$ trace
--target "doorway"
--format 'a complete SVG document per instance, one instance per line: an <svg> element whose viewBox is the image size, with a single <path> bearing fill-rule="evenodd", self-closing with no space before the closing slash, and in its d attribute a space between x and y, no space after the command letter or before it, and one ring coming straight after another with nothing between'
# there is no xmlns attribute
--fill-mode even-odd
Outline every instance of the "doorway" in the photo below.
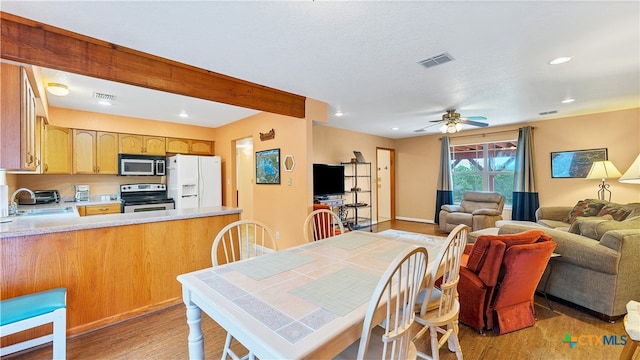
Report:
<svg viewBox="0 0 640 360"><path fill-rule="evenodd" d="M253 219L253 207L254 197L253 193L254 175L253 138L251 137L240 139L235 141L236 145L236 172L235 177L236 181L235 186L236 191L235 193L237 206L243 210L241 214L241 219Z"/></svg>
<svg viewBox="0 0 640 360"><path fill-rule="evenodd" d="M386 148L376 148L376 166L377 202L377 221L378 223L395 219L395 167L394 163L395 155L395 150Z"/></svg>

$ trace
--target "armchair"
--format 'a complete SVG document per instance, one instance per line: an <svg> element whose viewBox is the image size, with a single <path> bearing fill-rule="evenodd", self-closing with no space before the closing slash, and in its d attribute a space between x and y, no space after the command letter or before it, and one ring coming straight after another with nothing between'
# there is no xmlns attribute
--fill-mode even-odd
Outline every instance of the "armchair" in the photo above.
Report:
<svg viewBox="0 0 640 360"><path fill-rule="evenodd" d="M472 232L486 228L495 227L495 222L502 219L501 215L504 207L505 197L495 192L465 192L462 201L460 205L442 205L439 215L439 224L440 230L447 233L454 229L457 225L462 224L469 226Z"/></svg>
<svg viewBox="0 0 640 360"><path fill-rule="evenodd" d="M533 295L552 252L556 245L542 230L529 230L518 234L498 235L480 235L475 243L467 245L460 272L460 280L458 286L461 307L459 321L483 332L485 328L492 329L499 334L534 325L533 308Z"/></svg>

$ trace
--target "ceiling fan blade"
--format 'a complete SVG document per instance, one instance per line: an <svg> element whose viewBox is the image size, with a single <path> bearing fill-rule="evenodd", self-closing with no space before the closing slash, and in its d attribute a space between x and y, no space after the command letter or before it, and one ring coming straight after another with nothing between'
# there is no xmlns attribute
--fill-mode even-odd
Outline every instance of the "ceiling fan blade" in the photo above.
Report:
<svg viewBox="0 0 640 360"><path fill-rule="evenodd" d="M468 120L473 120L486 121L487 119L486 117L482 116L471 116L469 117L462 117L459 119Z"/></svg>
<svg viewBox="0 0 640 360"><path fill-rule="evenodd" d="M422 128L414 130L414 132L418 133L423 132L427 129L434 126L438 125L437 123L436 124L432 124ZM442 120L438 121L438 122L442 122Z"/></svg>
<svg viewBox="0 0 640 360"><path fill-rule="evenodd" d="M446 121L442 119L438 120L432 120L428 122L431 122L436 123Z"/></svg>
<svg viewBox="0 0 640 360"><path fill-rule="evenodd" d="M469 120L464 119L460 119L459 122L459 123L464 124L466 124L479 127L486 127L489 125L486 123Z"/></svg>

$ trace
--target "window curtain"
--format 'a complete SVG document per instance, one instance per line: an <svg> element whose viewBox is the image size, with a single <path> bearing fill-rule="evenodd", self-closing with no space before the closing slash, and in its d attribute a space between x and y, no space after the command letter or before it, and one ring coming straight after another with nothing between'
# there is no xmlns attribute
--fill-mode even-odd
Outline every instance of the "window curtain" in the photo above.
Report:
<svg viewBox="0 0 640 360"><path fill-rule="evenodd" d="M439 225L439 213L442 205L446 205L453 204L453 188L451 170L451 163L450 152L449 137L445 136L441 138L441 149L440 166L437 187L435 217L435 223Z"/></svg>
<svg viewBox="0 0 640 360"><path fill-rule="evenodd" d="M534 148L532 128L529 126L519 129L518 141L514 174L513 193L512 218L514 220L531 221L535 222L535 212L539 206L539 198L535 188L534 163Z"/></svg>

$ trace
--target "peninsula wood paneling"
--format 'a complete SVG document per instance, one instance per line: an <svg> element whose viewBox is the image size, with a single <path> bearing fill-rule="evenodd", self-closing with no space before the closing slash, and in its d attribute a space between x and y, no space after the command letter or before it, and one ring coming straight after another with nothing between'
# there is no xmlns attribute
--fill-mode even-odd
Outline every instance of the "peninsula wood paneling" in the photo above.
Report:
<svg viewBox="0 0 640 360"><path fill-rule="evenodd" d="M0 21L2 40L0 46L2 58L15 61L143 87L263 111L300 118L305 117L305 97L245 81L131 49L6 13L2 12Z"/></svg>
<svg viewBox="0 0 640 360"><path fill-rule="evenodd" d="M132 225L2 239L0 250L2 275L1 279L0 296L4 299L58 287L67 287L67 334L71 335L87 331L181 301L181 287L176 278L180 274L212 266L211 259L211 245L218 231L227 224L240 219L238 214ZM2 345L15 342L16 337L25 338L44 334L43 328L3 339Z"/></svg>

